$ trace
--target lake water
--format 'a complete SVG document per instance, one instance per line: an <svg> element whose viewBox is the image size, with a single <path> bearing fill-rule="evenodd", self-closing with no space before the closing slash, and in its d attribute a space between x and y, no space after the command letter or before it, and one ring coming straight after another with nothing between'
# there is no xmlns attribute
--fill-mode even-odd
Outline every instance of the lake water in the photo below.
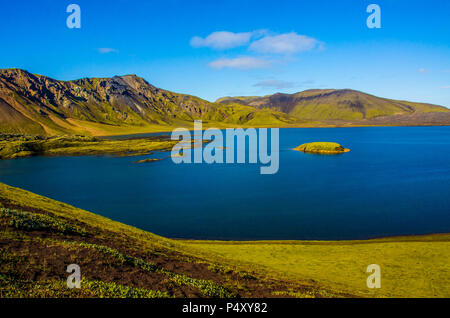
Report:
<svg viewBox="0 0 450 318"><path fill-rule="evenodd" d="M0 182L31 191L167 237L178 238L254 240L265 239L305 239L324 240L361 239L385 236L450 232L450 127L366 127L354 128L280 129L280 169L275 175L260 175L260 164L174 164L171 159L142 164L132 162L146 157L87 156L83 157L39 157L0 161ZM313 141L334 141L351 148L351 152L335 156L307 154L290 150L303 143Z"/></svg>

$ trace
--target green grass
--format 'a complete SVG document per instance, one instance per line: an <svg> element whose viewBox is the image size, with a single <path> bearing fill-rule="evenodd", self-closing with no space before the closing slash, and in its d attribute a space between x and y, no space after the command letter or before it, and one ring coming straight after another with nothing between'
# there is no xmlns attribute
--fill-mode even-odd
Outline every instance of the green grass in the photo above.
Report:
<svg viewBox="0 0 450 318"><path fill-rule="evenodd" d="M339 144L334 142L313 142L311 143L306 143L294 148L294 150L303 151L301 152L322 153L338 153L347 152L351 150L345 148Z"/></svg>
<svg viewBox="0 0 450 318"><path fill-rule="evenodd" d="M384 239L361 241L309 242L296 241L276 242L231 242L183 241L187 244L200 251L212 259L233 264L241 268L279 279L298 281L307 280L318 283L334 291L346 292L360 296L381 297L450 297L450 235L431 235L429 236L396 237ZM365 270L369 264L380 264L382 281L381 289L368 289L366 283L368 275Z"/></svg>
<svg viewBox="0 0 450 318"><path fill-rule="evenodd" d="M21 280L15 279L6 275L0 274L0 298L47 298L52 297L61 298L65 298L69 297L74 298L166 298L170 297L167 293L159 291L155 291L147 289L129 287L111 282L105 282L93 280L82 280L80 289L75 288L69 289L65 280L49 280L43 281Z"/></svg>
<svg viewBox="0 0 450 318"><path fill-rule="evenodd" d="M2 208L0 208L0 220L8 225L17 229L28 231L51 231L55 233L85 235L86 233L84 230L67 222L64 222L58 219L48 215L19 211Z"/></svg>

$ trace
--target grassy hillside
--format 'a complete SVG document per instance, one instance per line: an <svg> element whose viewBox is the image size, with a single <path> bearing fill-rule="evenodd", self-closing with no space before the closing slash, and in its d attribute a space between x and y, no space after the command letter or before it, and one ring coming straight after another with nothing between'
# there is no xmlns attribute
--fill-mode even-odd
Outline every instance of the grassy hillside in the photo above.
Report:
<svg viewBox="0 0 450 318"><path fill-rule="evenodd" d="M357 91L347 89L341 90L309 90L293 94L277 94L260 97L234 97L222 98L217 101L223 104L238 104L250 106L260 109L273 109L285 113L298 119L307 120L344 120L349 121L366 119L368 120L383 116L404 115L410 115L416 113L439 112L445 113L450 112L450 110L441 106L419 103L392 100L378 97Z"/></svg>
<svg viewBox="0 0 450 318"><path fill-rule="evenodd" d="M338 297L361 296L399 296L450 297L449 271L450 235L443 235L384 239L367 241L321 242L282 241L278 242L244 242L184 241L167 239L68 205L0 183L0 297L279 297ZM382 269L382 289L369 291L365 286L367 274L364 272L367 264L378 263ZM81 268L83 288L70 290L65 285L67 264L77 263Z"/></svg>

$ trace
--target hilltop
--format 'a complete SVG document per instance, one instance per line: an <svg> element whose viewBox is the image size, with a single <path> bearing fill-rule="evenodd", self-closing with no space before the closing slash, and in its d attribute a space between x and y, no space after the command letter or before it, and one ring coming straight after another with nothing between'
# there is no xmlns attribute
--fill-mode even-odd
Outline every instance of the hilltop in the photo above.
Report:
<svg viewBox="0 0 450 318"><path fill-rule="evenodd" d="M111 78L86 78L70 81L62 81L41 75L33 74L21 69L1 69L0 74L0 133L39 135L83 134L97 136L119 134L128 134L158 131L169 131L176 127L191 127L193 120L199 119L204 122L205 127L313 127L336 126L391 125L450 125L450 110L442 106L385 99L352 90L310 90L294 94L278 94L261 97L224 97L213 103L194 96L176 93L155 87L142 78L135 75L115 76Z"/></svg>
<svg viewBox="0 0 450 318"><path fill-rule="evenodd" d="M394 124L401 121L405 124L409 123L424 124L450 124L450 110L442 106L381 98L358 91L349 89L327 89L323 90L313 89L293 94L285 94L279 93L261 97L226 97L218 99L217 102L224 105L244 105L254 107L258 109L270 109L279 111L301 120L322 121L336 124L340 121L357 124Z"/></svg>

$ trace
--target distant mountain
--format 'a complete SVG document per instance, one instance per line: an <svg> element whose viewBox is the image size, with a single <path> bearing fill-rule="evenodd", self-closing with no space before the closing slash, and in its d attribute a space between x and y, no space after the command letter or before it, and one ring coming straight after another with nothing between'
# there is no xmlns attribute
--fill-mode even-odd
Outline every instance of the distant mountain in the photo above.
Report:
<svg viewBox="0 0 450 318"><path fill-rule="evenodd" d="M418 114L433 113L438 113L443 121L449 123L449 118L446 114L450 112L446 107L428 104L393 100L378 97L354 90L346 89L338 90L330 89L324 90L314 89L292 94L283 94L279 93L272 95L261 97L223 97L216 102L226 105L242 105L251 106L260 109L270 109L280 111L301 120L311 120L328 121L339 120L348 121L375 120L376 118L396 116L405 116L415 115L411 117L419 120ZM431 117L425 115L422 117Z"/></svg>
<svg viewBox="0 0 450 318"><path fill-rule="evenodd" d="M155 87L136 75L117 76L110 78L87 78L71 81L60 81L45 76L32 74L22 69L2 69L0 73L0 133L17 133L43 135L72 134L89 134L98 135L152 131L156 129L161 130L169 130L173 127L190 126L195 119L201 119L206 125L219 127L236 126L258 127L262 126L283 127L290 126L359 125L361 120L378 120L375 125L385 124L385 120L380 118L388 117L393 124L450 124L450 111L446 108L433 105L387 100L351 90L312 90L294 94L279 94L263 97L243 97L223 98L214 103L193 96L175 93ZM409 118L395 118L400 115L413 116L412 122Z"/></svg>

